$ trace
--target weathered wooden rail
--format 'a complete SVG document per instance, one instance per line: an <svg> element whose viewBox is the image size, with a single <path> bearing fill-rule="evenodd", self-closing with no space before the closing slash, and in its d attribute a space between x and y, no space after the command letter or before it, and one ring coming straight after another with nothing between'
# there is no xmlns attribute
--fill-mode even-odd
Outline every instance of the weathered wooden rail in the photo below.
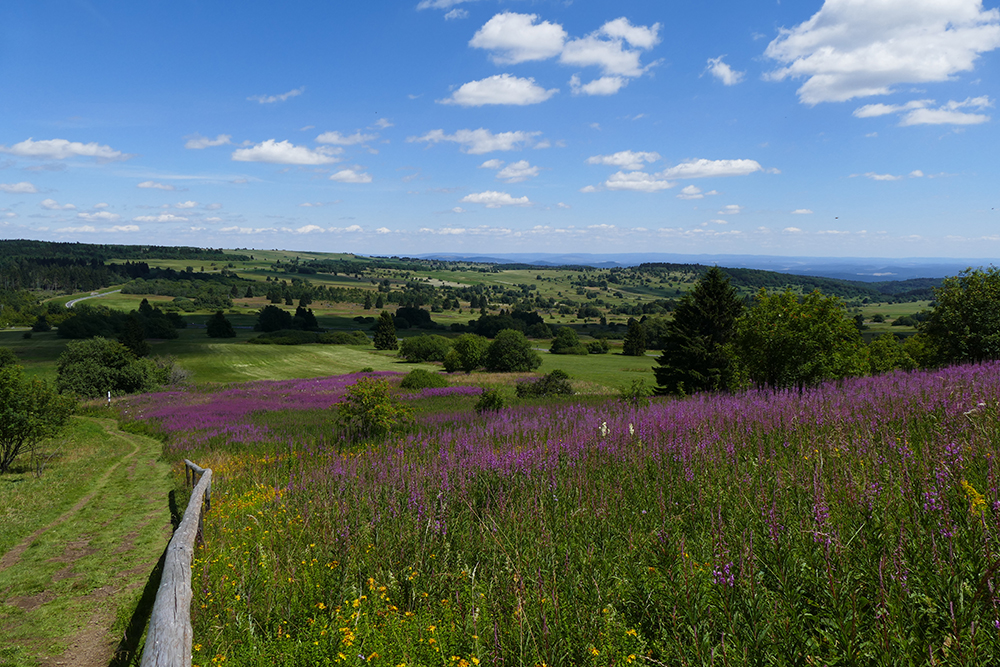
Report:
<svg viewBox="0 0 1000 667"><path fill-rule="evenodd" d="M151 614L142 660L141 667L189 667L192 663L192 629L190 611L192 597L191 574L195 540L201 538L203 507L206 512L211 506L211 491L212 469L203 469L185 458L185 479L190 485L198 478L182 520L168 545L161 579Z"/></svg>

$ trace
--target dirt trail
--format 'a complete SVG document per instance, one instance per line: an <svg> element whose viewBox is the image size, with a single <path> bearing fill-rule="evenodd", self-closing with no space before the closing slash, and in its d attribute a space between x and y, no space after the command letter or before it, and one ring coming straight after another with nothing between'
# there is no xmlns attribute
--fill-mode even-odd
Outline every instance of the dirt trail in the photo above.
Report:
<svg viewBox="0 0 1000 667"><path fill-rule="evenodd" d="M79 527L72 522L87 507L112 507L107 499L119 489L108 485L127 484L126 478L131 478L136 465L155 461L159 451L153 452L148 439L118 431L112 421L104 425L107 437L131 445L131 450L117 459L95 481L84 497L51 523L37 530L0 558L0 573L23 562L21 557L35 543L48 541L54 544L61 540L62 555L48 560L68 565L52 576L50 587L61 580L80 576L74 570L74 564L78 559L99 552L89 545L96 527L78 518ZM152 561L125 572L110 572L103 585L82 595L71 597L74 607L81 611L79 629L69 636L62 637L60 642L68 648L60 655L50 655L50 642L28 637L18 642L35 655L42 667L69 665L76 667L107 667L120 637L112 637L110 631L115 621L116 609L125 602L119 596L130 595L144 584L156 561L154 556ZM49 589L37 594L20 598L10 598L5 602L26 611L31 611L54 601L58 604L59 596ZM134 524L137 530L153 520L149 502L135 508ZM131 551L135 533L129 533L113 552ZM68 522L72 539L47 534ZM152 505L164 505L165 498L156 498ZM148 499L151 492L142 488Z"/></svg>
<svg viewBox="0 0 1000 667"><path fill-rule="evenodd" d="M71 518L90 502L105 486L112 475L121 465L135 456L140 450L140 445L133 440L128 439L123 433L108 431L109 436L128 441L134 446L133 451L125 455L109 468L95 484L91 491L62 515L49 524L37 530L20 543L14 547L0 558L0 572L14 565L19 561L22 554L41 536Z"/></svg>

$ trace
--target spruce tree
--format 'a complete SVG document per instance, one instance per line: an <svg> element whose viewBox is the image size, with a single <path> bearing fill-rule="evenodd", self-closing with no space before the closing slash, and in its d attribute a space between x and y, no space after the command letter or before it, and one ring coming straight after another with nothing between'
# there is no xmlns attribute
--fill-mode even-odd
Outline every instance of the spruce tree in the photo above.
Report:
<svg viewBox="0 0 1000 667"><path fill-rule="evenodd" d="M657 361L658 367L654 369L658 394L676 394L707 390L711 391L724 390L729 387L730 363L724 348L732 339L735 333L735 324L743 309L743 305L727 276L717 267L712 267L696 285L693 291L681 298L673 313L673 318L666 326L666 333L662 336L663 350Z"/></svg>
<svg viewBox="0 0 1000 667"><path fill-rule="evenodd" d="M151 350L150 346L146 341L146 337L144 325L137 314L133 312L129 314L124 323L123 329L117 340L127 348L137 357L144 357L150 354Z"/></svg>
<svg viewBox="0 0 1000 667"><path fill-rule="evenodd" d="M630 318L628 322L628 329L623 342L623 355L630 356L642 356L646 353L647 345L645 327L637 320Z"/></svg>
<svg viewBox="0 0 1000 667"><path fill-rule="evenodd" d="M388 311L382 311L377 321L374 333L374 347L378 350L396 350L398 346L395 327L392 316Z"/></svg>
<svg viewBox="0 0 1000 667"><path fill-rule="evenodd" d="M207 336L215 338L231 338L236 337L236 333L230 321L226 318L221 310L219 310L207 320L206 324Z"/></svg>

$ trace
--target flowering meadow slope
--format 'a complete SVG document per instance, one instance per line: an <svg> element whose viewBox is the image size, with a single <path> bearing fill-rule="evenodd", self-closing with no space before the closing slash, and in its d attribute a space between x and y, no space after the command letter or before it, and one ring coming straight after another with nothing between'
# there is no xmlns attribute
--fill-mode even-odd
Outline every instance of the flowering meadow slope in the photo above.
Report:
<svg viewBox="0 0 1000 667"><path fill-rule="evenodd" d="M1000 509L996 460L1000 438L1000 364L989 364L851 380L803 392L703 395L633 407L617 402L557 402L479 416L463 396L417 400L450 400L467 408L423 415L411 431L388 441L350 446L336 433L330 408L356 376L282 383L254 383L214 393L155 394L134 399L125 409L129 418L149 421L168 433L168 451L216 468L217 491L195 567L196 663L437 665L790 664L1000 664Z"/></svg>

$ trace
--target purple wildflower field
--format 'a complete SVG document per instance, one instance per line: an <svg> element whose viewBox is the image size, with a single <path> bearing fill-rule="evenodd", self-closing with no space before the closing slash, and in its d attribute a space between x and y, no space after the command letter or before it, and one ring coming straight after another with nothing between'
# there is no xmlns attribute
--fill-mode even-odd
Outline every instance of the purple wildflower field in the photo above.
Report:
<svg viewBox="0 0 1000 667"><path fill-rule="evenodd" d="M168 451L214 467L220 480L196 566L195 632L204 655L247 664L456 664L606 665L629 664L1000 664L1000 500L996 459L1000 442L1000 363L852 379L798 392L750 391L733 395L700 395L635 407L618 401L561 401L480 415L471 410L421 415L411 430L357 447L321 435L331 424L297 421L299 413L330 408L356 376L235 387L214 394L195 391L147 395L126 404L129 418L148 420L169 433ZM263 421L294 425L281 433L252 430Z"/></svg>

